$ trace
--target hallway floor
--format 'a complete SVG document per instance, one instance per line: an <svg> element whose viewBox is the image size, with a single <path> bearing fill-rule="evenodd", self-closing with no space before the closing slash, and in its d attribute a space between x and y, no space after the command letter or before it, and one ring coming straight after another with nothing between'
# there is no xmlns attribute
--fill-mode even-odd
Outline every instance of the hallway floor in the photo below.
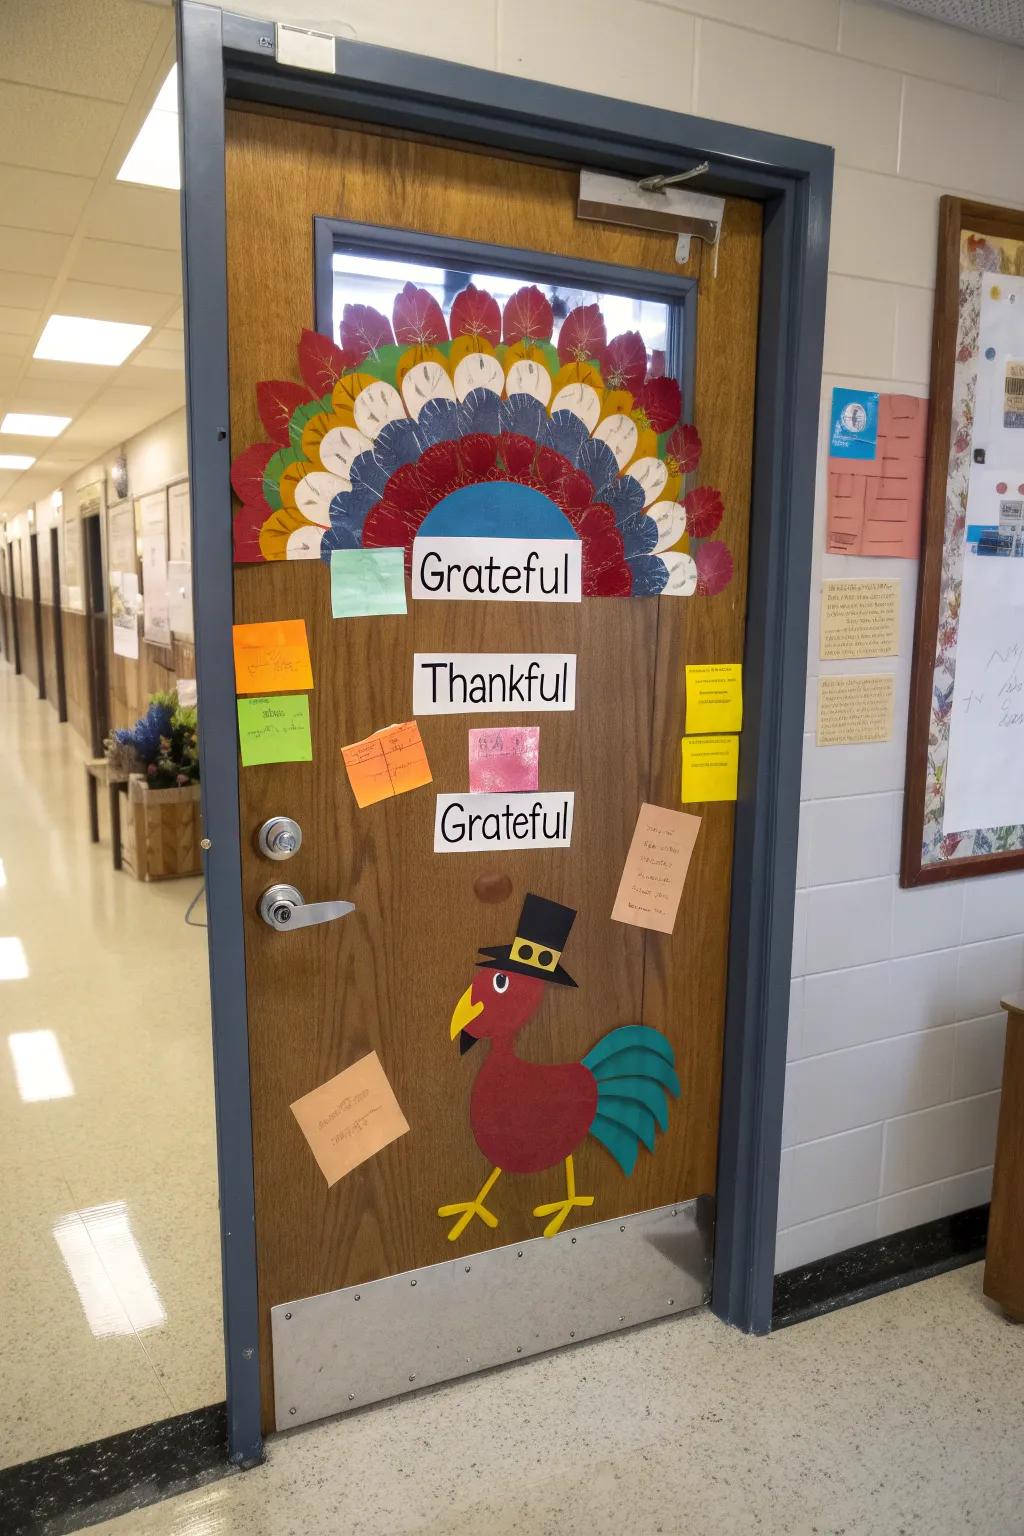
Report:
<svg viewBox="0 0 1024 1536"><path fill-rule="evenodd" d="M3 721L4 762L0 780L0 1157L0 1371L5 1407L0 1435L0 1466L7 1466L224 1399L212 1070L205 931L182 920L200 881L178 880L146 885L112 868L105 800L101 791L102 843L89 844L81 743L29 683L0 661L0 717Z"/></svg>
<svg viewBox="0 0 1024 1536"><path fill-rule="evenodd" d="M727 1328L702 1311L274 1438L265 1465L92 1528L109 1536L510 1536L749 1536L964 1536L1017 1536L1024 1531L1024 1328L1011 1325L981 1294L981 1265L975 1265L757 1340Z"/></svg>

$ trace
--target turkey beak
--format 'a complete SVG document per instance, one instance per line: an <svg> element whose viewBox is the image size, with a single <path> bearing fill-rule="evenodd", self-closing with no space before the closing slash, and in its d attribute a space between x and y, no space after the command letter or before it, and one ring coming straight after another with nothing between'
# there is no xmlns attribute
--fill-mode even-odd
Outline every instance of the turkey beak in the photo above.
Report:
<svg viewBox="0 0 1024 1536"><path fill-rule="evenodd" d="M483 1004L474 1002L472 994L473 990L471 985L459 999L452 1016L450 1030L450 1037L453 1041L460 1036L460 1054L464 1054L476 1041L476 1037L462 1033L467 1026L483 1012Z"/></svg>

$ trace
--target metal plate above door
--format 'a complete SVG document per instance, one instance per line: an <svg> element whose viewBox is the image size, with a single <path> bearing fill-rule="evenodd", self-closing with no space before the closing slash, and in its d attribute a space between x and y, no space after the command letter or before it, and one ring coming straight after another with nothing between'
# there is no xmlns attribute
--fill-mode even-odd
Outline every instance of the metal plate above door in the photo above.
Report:
<svg viewBox="0 0 1024 1536"><path fill-rule="evenodd" d="M372 1282L278 1305L271 1309L276 1427L281 1430L698 1306L709 1299L714 1202L704 1197L672 1205L452 1260Z"/></svg>

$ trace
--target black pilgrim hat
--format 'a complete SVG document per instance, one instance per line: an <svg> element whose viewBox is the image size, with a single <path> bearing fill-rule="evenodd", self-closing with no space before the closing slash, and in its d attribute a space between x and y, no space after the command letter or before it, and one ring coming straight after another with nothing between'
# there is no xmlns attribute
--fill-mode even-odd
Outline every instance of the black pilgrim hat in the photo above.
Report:
<svg viewBox="0 0 1024 1536"><path fill-rule="evenodd" d="M524 900L515 937L511 944L482 947L480 953L488 958L477 962L482 967L536 976L546 981L573 987L578 985L559 962L576 916L575 910L534 894L527 894Z"/></svg>

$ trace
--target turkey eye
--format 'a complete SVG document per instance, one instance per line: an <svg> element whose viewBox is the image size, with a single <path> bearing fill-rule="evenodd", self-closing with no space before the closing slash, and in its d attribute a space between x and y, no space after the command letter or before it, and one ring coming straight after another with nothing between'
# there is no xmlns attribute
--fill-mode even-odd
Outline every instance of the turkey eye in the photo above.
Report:
<svg viewBox="0 0 1024 1536"><path fill-rule="evenodd" d="M504 973L496 973L493 979L494 990L499 993L503 993L507 990L509 983L509 977Z"/></svg>

